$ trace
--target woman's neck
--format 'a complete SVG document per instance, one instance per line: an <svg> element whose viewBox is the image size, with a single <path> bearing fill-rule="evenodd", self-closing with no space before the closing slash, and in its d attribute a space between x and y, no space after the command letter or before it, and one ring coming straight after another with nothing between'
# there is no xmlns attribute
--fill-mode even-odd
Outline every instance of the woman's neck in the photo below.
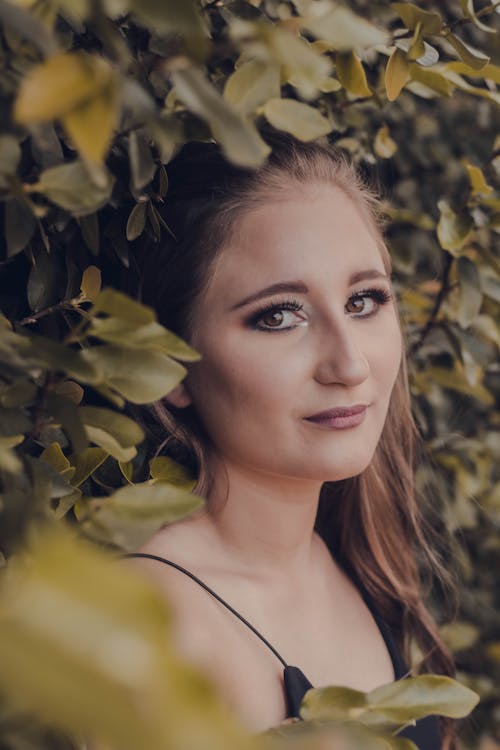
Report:
<svg viewBox="0 0 500 750"><path fill-rule="evenodd" d="M214 484L207 499L206 518L223 552L231 559L233 570L251 578L269 582L286 579L300 581L308 578L313 563L312 558L318 540L314 527L321 483L316 480L301 480L279 476L258 474L238 465L226 464L227 482L224 473L216 470Z"/></svg>

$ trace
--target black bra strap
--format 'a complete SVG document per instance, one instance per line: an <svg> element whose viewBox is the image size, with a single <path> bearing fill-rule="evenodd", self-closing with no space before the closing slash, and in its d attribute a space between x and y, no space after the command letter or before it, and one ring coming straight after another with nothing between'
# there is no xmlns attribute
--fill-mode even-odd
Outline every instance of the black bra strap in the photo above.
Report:
<svg viewBox="0 0 500 750"><path fill-rule="evenodd" d="M186 569L174 562L153 554L143 553L127 553L121 557L136 557L149 558L169 565L184 573L196 582L222 604L248 627L273 653L277 657L284 667L288 666L286 662L276 649L271 645L267 639L258 632L256 628L202 581L196 576Z"/></svg>

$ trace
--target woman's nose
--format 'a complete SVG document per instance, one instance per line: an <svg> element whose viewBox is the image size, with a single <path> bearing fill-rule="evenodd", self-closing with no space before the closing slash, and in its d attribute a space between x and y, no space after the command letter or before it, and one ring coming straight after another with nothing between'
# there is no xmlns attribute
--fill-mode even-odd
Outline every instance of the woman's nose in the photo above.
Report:
<svg viewBox="0 0 500 750"><path fill-rule="evenodd" d="M351 329L345 324L340 331L337 326L335 332L331 328L325 334L320 343L318 360L316 368L315 379L322 384L338 383L348 386L360 385L368 376L370 369L369 363L361 345L355 338Z"/></svg>

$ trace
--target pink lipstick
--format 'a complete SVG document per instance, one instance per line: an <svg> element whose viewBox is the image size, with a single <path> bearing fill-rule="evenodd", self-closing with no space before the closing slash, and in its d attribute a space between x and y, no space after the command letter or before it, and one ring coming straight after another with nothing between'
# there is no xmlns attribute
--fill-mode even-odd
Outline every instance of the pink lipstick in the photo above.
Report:
<svg viewBox="0 0 500 750"><path fill-rule="evenodd" d="M366 412L366 406L361 404L345 407L336 407L326 411L318 413L306 418L307 421L310 421L322 426L337 429L345 429L359 425L364 419Z"/></svg>

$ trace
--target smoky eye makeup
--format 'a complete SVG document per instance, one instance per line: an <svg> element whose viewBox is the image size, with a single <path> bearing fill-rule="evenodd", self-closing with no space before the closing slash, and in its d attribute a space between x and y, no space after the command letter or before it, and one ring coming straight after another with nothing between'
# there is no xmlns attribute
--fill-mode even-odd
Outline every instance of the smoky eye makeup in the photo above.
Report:
<svg viewBox="0 0 500 750"><path fill-rule="evenodd" d="M295 316L298 322L294 325L282 326L283 318L283 313L287 311L300 313L305 305L298 300L289 298L267 302L251 313L246 320L246 325L255 330L269 332L278 332L292 330L303 323L305 319L299 315ZM379 310L393 299L393 293L384 287L372 287L359 290L349 296L345 308L347 313L352 313L352 317L363 319L370 318L377 314ZM350 310L349 305L362 303L367 299L371 300L375 307L367 313L355 308ZM269 317L276 316L272 324L262 324L265 317ZM288 317L293 321L293 316Z"/></svg>

